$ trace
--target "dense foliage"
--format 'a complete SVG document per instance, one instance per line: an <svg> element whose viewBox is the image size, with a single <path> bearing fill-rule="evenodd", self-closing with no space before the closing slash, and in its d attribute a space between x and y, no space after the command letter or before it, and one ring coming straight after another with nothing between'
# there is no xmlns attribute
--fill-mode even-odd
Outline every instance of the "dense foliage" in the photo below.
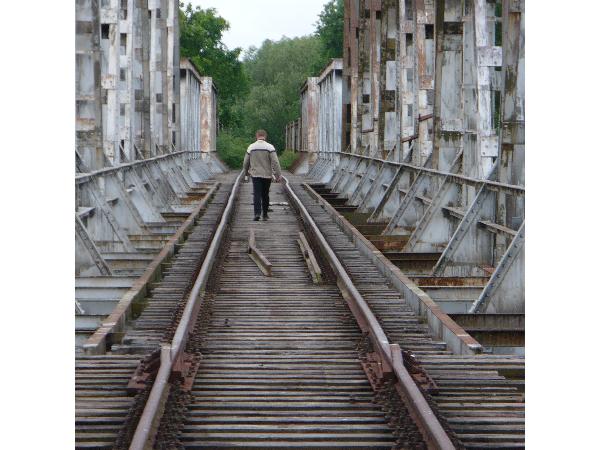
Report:
<svg viewBox="0 0 600 450"><path fill-rule="evenodd" d="M231 169L239 169L242 167L246 149L251 144L253 140L252 138L237 137L230 132L226 131L220 134L217 141L217 150L222 161L228 165ZM278 157L282 170L288 170L298 157L299 154L289 149L279 153Z"/></svg>
<svg viewBox="0 0 600 450"><path fill-rule="evenodd" d="M251 87L245 103L246 128L248 132L258 128L264 128L269 134L270 141L279 149L283 149L285 142L284 130L287 123L297 118L300 113L300 88L307 78L320 70L327 60L323 57L320 41L315 36L306 36L292 39L284 38L276 42L265 40L260 49L250 48L244 60L244 65L249 78Z"/></svg>
<svg viewBox="0 0 600 450"><path fill-rule="evenodd" d="M238 100L246 95L248 91L248 81L244 71L242 63L239 59L242 49L238 48L230 50L223 44L222 39L223 33L229 29L229 23L217 14L214 8L204 9L187 4L184 9L180 9L180 49L181 57L189 57L203 76L211 76L219 92L219 119L221 126L228 128L241 126L242 118L239 109L235 106Z"/></svg>
<svg viewBox="0 0 600 450"><path fill-rule="evenodd" d="M332 0L326 3L317 23L315 34L296 38L283 37L280 41L265 40L259 48L251 47L240 62L241 48L229 50L222 42L223 33L230 28L228 22L217 14L215 9L194 8L189 4L180 10L180 31L181 57L190 57L203 76L212 76L219 91L219 118L221 130L217 143L218 152L224 161L233 168L241 167L245 150L253 140L255 130L261 128L268 132L270 142L282 153L285 145L284 125L300 116L300 89L307 77L317 75L332 57L340 57L342 53L343 25L343 0ZM289 167L295 158L291 152L280 155L282 166Z"/></svg>
<svg viewBox="0 0 600 450"><path fill-rule="evenodd" d="M228 166L233 169L238 169L242 167L246 149L253 141L252 136L243 137L235 136L231 131L223 131L218 135L217 142L217 151L222 161Z"/></svg>
<svg viewBox="0 0 600 450"><path fill-rule="evenodd" d="M316 25L316 34L322 42L324 54L328 58L341 58L343 54L343 40L344 18L344 0L330 0L324 7L323 11L319 15L319 19Z"/></svg>

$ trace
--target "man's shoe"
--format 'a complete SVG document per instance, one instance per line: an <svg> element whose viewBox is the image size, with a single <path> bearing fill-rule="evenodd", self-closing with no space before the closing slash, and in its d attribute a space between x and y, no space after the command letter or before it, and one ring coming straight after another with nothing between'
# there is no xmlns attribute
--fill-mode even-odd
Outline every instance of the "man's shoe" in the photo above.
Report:
<svg viewBox="0 0 600 450"><path fill-rule="evenodd" d="M268 215L264 215L263 217L263 221L267 221L269 219Z"/></svg>
<svg viewBox="0 0 600 450"><path fill-rule="evenodd" d="M255 221L259 221L260 220L260 216L255 216L253 220Z"/></svg>

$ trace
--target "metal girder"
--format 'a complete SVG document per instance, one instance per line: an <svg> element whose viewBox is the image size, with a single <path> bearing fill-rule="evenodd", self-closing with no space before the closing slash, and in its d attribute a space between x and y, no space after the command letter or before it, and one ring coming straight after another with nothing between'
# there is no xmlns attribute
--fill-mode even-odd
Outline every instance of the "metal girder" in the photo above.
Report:
<svg viewBox="0 0 600 450"><path fill-rule="evenodd" d="M130 215L139 231L144 230L145 222L140 213L132 201L123 182L123 173L115 173L110 176L105 178L104 182L105 186L104 190L106 195L115 195L119 198L119 202L121 202L125 205L125 209Z"/></svg>
<svg viewBox="0 0 600 450"><path fill-rule="evenodd" d="M169 160L167 163L168 172L177 186L176 192L180 195L185 194L189 187L186 181L181 174L181 172L173 167L173 160Z"/></svg>
<svg viewBox="0 0 600 450"><path fill-rule="evenodd" d="M429 173L426 170L418 171L416 178L409 188L406 194L403 198L396 212L382 234L388 235L393 233L400 220L405 214L409 206L413 205L416 200L417 195L421 195L425 187L424 185L426 181L431 182ZM421 218L417 220L415 230L411 236L415 235L420 226L424 229L430 214L433 214L434 210L432 208L438 201L442 201L442 198L448 194L448 191L452 186L447 177L440 182L439 187L431 201L431 203L425 210ZM462 158L462 152L459 151L451 165L451 171L457 171L460 165ZM430 156L428 162L433 158ZM418 239L416 235L414 239Z"/></svg>
<svg viewBox="0 0 600 450"><path fill-rule="evenodd" d="M470 230L477 227L477 222L481 215L484 204L490 200L492 193L483 186L482 186L476 196L475 199L463 217L443 252L440 258L434 267L432 273L435 276L442 276L448 264L452 262L453 258ZM471 248L471 253L481 253L482 248Z"/></svg>
<svg viewBox="0 0 600 450"><path fill-rule="evenodd" d="M357 169L361 163L360 158L357 158L356 164L352 165L352 161L349 161L348 165L343 168L343 172L341 178L337 182L335 186L332 186L332 192L342 192L341 189Z"/></svg>
<svg viewBox="0 0 600 450"><path fill-rule="evenodd" d="M129 238L122 228L118 221L114 216L111 208L106 201L105 195L99 187L98 180L94 179L89 185L89 192L93 200L98 208L106 218L114 233L123 245L125 250L129 252L134 252L135 249ZM134 221L136 222L141 229L143 222L137 211L128 202L129 198L123 200L130 212ZM119 198L128 196L123 189L120 193ZM120 181L119 179L117 185L119 185Z"/></svg>
<svg viewBox="0 0 600 450"><path fill-rule="evenodd" d="M169 200L177 200L179 197L179 193L175 189L170 179L170 175L164 171L160 165L155 165L151 168L156 172L158 172L156 179L162 181L163 181L162 185L164 189L166 189L168 193L167 196Z"/></svg>
<svg viewBox="0 0 600 450"><path fill-rule="evenodd" d="M163 275L164 264L169 262L176 252L178 246L184 242L199 218L206 209L214 194L220 187L220 183L214 183L201 201L195 207L178 229L168 240L164 246L145 269L143 273L120 299L112 311L95 332L83 345L84 351L89 355L105 354L108 341L113 343L122 341L117 336L122 333L129 317L131 317L134 304L138 303L146 297L153 283L157 281ZM193 244L198 248L197 243Z"/></svg>
<svg viewBox="0 0 600 450"><path fill-rule="evenodd" d="M345 177L336 192L339 192L342 196L346 194L349 186L353 183L360 172L361 165L368 165L370 161L366 160L359 160L355 167L350 171L347 172Z"/></svg>
<svg viewBox="0 0 600 450"><path fill-rule="evenodd" d="M388 187L385 191L382 197L378 203L375 209L371 215L366 222L376 222L381 219L382 213L383 215L384 208L395 189L403 173L404 166L400 166L396 171ZM411 150L404 160L405 163L410 160L412 152L412 148ZM382 168L388 168L393 169L394 166L381 162L383 163ZM380 181L379 186L383 185L383 180ZM373 191L370 195L374 195ZM376 184L377 182L380 180L376 180Z"/></svg>
<svg viewBox="0 0 600 450"><path fill-rule="evenodd" d="M333 192L336 192L336 188L342 178L346 172L346 171L352 160L351 158L342 158L337 168L335 169L334 174L330 183L331 188Z"/></svg>
<svg viewBox="0 0 600 450"><path fill-rule="evenodd" d="M406 193L402 198L398 207L387 226L382 233L384 235L391 235L410 205L412 205L417 195L422 193L424 184L428 179L426 172L419 172L409 187Z"/></svg>
<svg viewBox="0 0 600 450"><path fill-rule="evenodd" d="M187 171L183 170L183 168L179 163L178 161L174 160L173 163L176 167L173 168L174 172L183 180L186 190L188 190L193 186L194 182Z"/></svg>
<svg viewBox="0 0 600 450"><path fill-rule="evenodd" d="M524 264L525 252L525 222L523 222L517 234L513 239L484 289L477 300L473 304L468 313L523 313L525 308Z"/></svg>
<svg viewBox="0 0 600 450"><path fill-rule="evenodd" d="M327 164L324 158L322 158L318 157L318 158L314 165L313 166L312 177L318 179L320 179L323 167Z"/></svg>
<svg viewBox="0 0 600 450"><path fill-rule="evenodd" d="M426 251L435 250L441 246L446 244L449 237L449 225L443 216L442 211L442 207L457 199L460 193L460 186L449 182L445 182L432 198L430 204L426 209L423 215L417 223L415 228L405 246L405 251ZM427 234L429 247L438 247L430 250L416 249Z"/></svg>
<svg viewBox="0 0 600 450"><path fill-rule="evenodd" d="M369 180L369 173L375 161L370 161L366 166L364 171L358 184L352 193L349 197L348 204L351 205L355 205L358 197L359 197L362 190L365 185Z"/></svg>
<svg viewBox="0 0 600 450"><path fill-rule="evenodd" d="M320 179L323 167L325 166L327 162L325 157L321 152L317 152L317 159L315 163L311 166L306 176L313 179ZM306 153L305 151L301 153Z"/></svg>
<svg viewBox="0 0 600 450"><path fill-rule="evenodd" d="M80 315L84 315L85 313L85 311L77 299L75 299L75 313Z"/></svg>
<svg viewBox="0 0 600 450"><path fill-rule="evenodd" d="M331 154L326 154L325 163L323 167L323 173L320 177L321 181L325 181L327 175L329 177L328 182L333 175L336 163L336 161L339 161L340 153L329 153Z"/></svg>
<svg viewBox="0 0 600 450"><path fill-rule="evenodd" d="M163 165L157 165L156 168L157 171L161 173L160 178L161 179L165 180L165 184L173 191L175 198L177 198L185 192L184 188L180 184L179 180L174 178L170 167L167 164Z"/></svg>
<svg viewBox="0 0 600 450"><path fill-rule="evenodd" d="M136 193L137 193L144 204L144 208L140 208L139 211L140 215L145 222L158 221L162 221L164 220L148 193L143 182L134 169L130 169L124 172L124 182L130 177ZM132 204L135 205L135 200L131 199Z"/></svg>
<svg viewBox="0 0 600 450"><path fill-rule="evenodd" d="M83 223L75 212L75 222L76 234L82 242L93 262L100 272L101 275L110 276L112 275L112 271L104 259L102 255L89 235Z"/></svg>
<svg viewBox="0 0 600 450"><path fill-rule="evenodd" d="M169 194L159 182L154 178L152 168L148 165L142 165L142 173L145 179L151 187L155 194L160 197L157 201L161 204L168 205L170 200Z"/></svg>
<svg viewBox="0 0 600 450"><path fill-rule="evenodd" d="M316 178L315 176L319 163L320 165L323 161L321 154L319 152L319 155L317 161L309 170L306 176L309 178Z"/></svg>
<svg viewBox="0 0 600 450"><path fill-rule="evenodd" d="M475 178L463 175L452 171L451 168L447 170L437 170L427 166L418 166L402 162L393 162L389 161L385 164L398 167L403 166L413 172L425 171L434 178L441 179L449 177L457 183L463 184L469 186L480 187L483 183L491 190L498 192L503 192L509 195L513 195L519 197L525 196L525 188L520 185L510 184L494 181L489 176L484 179ZM345 154L352 159L372 159L386 162L378 158L371 157L354 154Z"/></svg>
<svg viewBox="0 0 600 450"><path fill-rule="evenodd" d="M382 197L378 203L375 209L371 215L366 222L376 222L380 220L383 213L384 207L391 197L392 193L396 191L396 187L401 177L403 171L403 167L401 165L396 171L388 187L385 191Z"/></svg>
<svg viewBox="0 0 600 450"><path fill-rule="evenodd" d="M375 194L381 187L383 183L383 174L387 167L386 165L382 163L379 168L377 172L373 181L364 197L361 201L358 208L357 212L364 213L368 211L370 201Z"/></svg>

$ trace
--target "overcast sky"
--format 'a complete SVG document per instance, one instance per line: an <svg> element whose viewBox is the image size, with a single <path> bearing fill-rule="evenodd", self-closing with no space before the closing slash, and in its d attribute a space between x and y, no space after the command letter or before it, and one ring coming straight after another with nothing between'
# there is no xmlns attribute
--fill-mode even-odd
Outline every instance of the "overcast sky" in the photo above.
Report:
<svg viewBox="0 0 600 450"><path fill-rule="evenodd" d="M292 37L302 36L314 32L314 25L318 19L318 16L327 0L191 0L192 5L204 8L214 7L222 17L230 23L230 30L224 34L224 43L231 49L238 47L246 49L252 45L259 47L265 39L278 40L283 36ZM185 0L186 5L190 0Z"/></svg>

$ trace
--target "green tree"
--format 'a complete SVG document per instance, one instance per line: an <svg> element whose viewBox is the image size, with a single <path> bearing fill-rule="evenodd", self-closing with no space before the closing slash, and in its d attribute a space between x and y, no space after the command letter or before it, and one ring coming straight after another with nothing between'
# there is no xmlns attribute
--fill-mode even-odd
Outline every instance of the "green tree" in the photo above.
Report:
<svg viewBox="0 0 600 450"><path fill-rule="evenodd" d="M283 150L285 143L284 132L286 124L300 116L300 88L307 78L319 72L328 60L323 54L322 46L317 36L305 36L292 39L285 37L278 41L265 40L259 49L253 48L249 49L244 60L244 68L248 75L251 87L243 107L245 119L245 132L250 133L259 128L264 128L269 134L269 138L278 150Z"/></svg>
<svg viewBox="0 0 600 450"><path fill-rule="evenodd" d="M341 58L343 54L344 11L344 0L331 0L323 6L325 7L319 15L319 19L316 24L316 34L322 42L325 56L328 58Z"/></svg>
<svg viewBox="0 0 600 450"><path fill-rule="evenodd" d="M239 110L236 106L237 99L246 95L248 91L248 82L244 72L242 63L239 59L242 49L238 47L230 51L222 41L223 32L229 29L229 23L223 18L219 16L214 8L203 9L198 6L194 8L189 2L186 7L180 2L180 48L181 56L190 58L203 76L211 76L219 92L219 119L222 126L227 127L237 127L241 126L243 119Z"/></svg>
<svg viewBox="0 0 600 450"><path fill-rule="evenodd" d="M265 40L260 48L251 47L240 62L241 48L230 50L222 43L223 32L229 29L229 23L212 8L204 9L181 3L180 16L180 44L182 57L189 57L204 76L212 76L219 91L219 118L223 129L219 134L217 145L219 153L233 168L241 164L247 144L253 139L254 131L260 128L266 129L270 140L280 152L285 149L284 135L285 125L300 115L300 89L307 77L318 75L331 57L341 57L343 44L343 0L331 0L325 5L317 23L315 34L291 39L284 36L280 41Z"/></svg>

